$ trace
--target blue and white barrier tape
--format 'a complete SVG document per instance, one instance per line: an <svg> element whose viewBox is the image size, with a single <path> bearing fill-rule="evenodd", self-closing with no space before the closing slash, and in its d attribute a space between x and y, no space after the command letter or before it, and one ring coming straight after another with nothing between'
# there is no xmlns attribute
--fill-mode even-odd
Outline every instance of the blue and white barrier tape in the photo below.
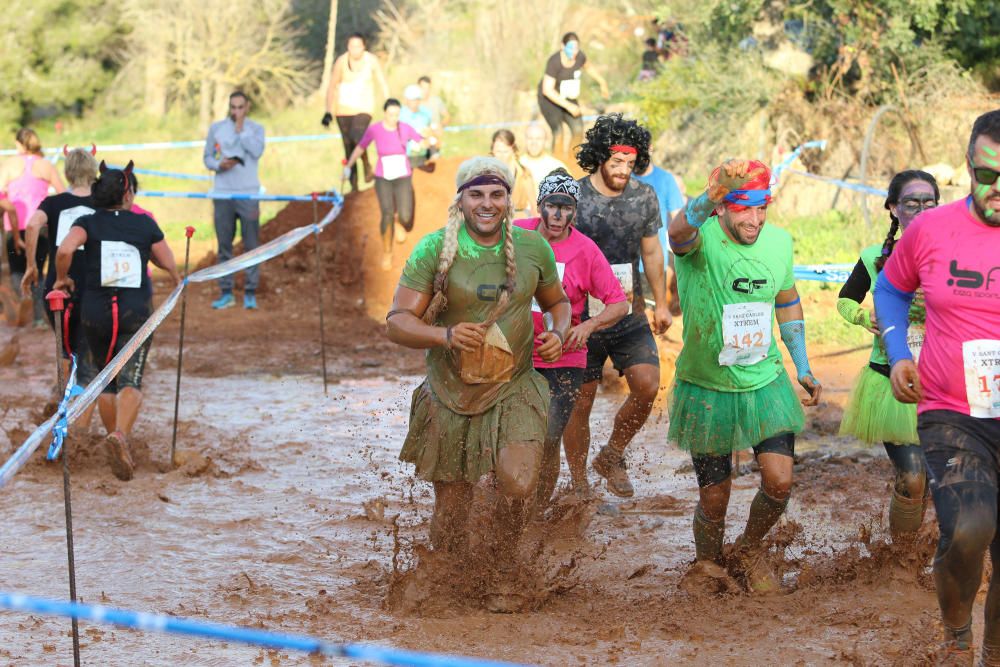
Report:
<svg viewBox="0 0 1000 667"><path fill-rule="evenodd" d="M58 457L63 445L68 429L67 410L70 399L82 393L84 389L76 385L77 365L77 357L74 353L71 357L71 369L63 397L57 409L56 413L59 417L53 430L54 439L48 450L47 459L53 462Z"/></svg>
<svg viewBox="0 0 1000 667"><path fill-rule="evenodd" d="M849 264L834 264L830 265L797 265L793 267L793 271L795 279L802 280L835 283L846 283L854 266Z"/></svg>
<svg viewBox="0 0 1000 667"><path fill-rule="evenodd" d="M182 180L205 181L213 181L213 176L205 174L193 174L173 172L133 167L133 172L137 175L145 175ZM122 166L117 166L107 165L115 169L122 169Z"/></svg>
<svg viewBox="0 0 1000 667"><path fill-rule="evenodd" d="M181 198L190 199L229 200L278 201L313 201L314 197L310 195L272 195L257 193L239 193L211 192L199 193L191 192L157 191L140 190L137 195L141 197ZM315 198L316 201L325 202L336 202L341 201L339 195L320 195Z"/></svg>
<svg viewBox="0 0 1000 667"><path fill-rule="evenodd" d="M803 171L792 169L788 169L789 173L807 177L834 185L840 188L854 191L873 196L886 197L888 193L887 190L883 190L858 183L852 183L840 179L818 175Z"/></svg>
<svg viewBox="0 0 1000 667"><path fill-rule="evenodd" d="M204 147L206 141L202 140L151 142L143 143L98 145L99 151L106 152L141 151L150 150L167 150ZM504 121L491 123L455 125L446 127L443 131L451 133L525 126L534 121ZM321 134L273 136L265 139L267 144L333 140L341 137L340 133L332 132ZM0 155L15 155L17 151L10 149L0 150ZM43 151L49 154L60 153L62 148L50 148ZM599 116L593 115L581 117L584 121L589 122L594 120Z"/></svg>
<svg viewBox="0 0 1000 667"><path fill-rule="evenodd" d="M296 228L254 249L223 263L194 272L179 284L125 345L75 400L71 400L64 416L68 424L74 422L112 380L130 358L172 311L178 301L183 290L189 282L204 282L214 280L264 262L281 254L308 236L318 232L333 222L342 210L343 198L334 192L332 208L320 222ZM58 413L48 419L33 432L0 468L0 488L6 485L27 462L56 424L60 417Z"/></svg>
<svg viewBox="0 0 1000 667"><path fill-rule="evenodd" d="M803 150L811 148L817 148L821 150L826 150L827 140L812 140L804 143L793 150L773 169L772 176L772 181L777 182L780 178L781 173L790 167L795 160L800 156Z"/></svg>
<svg viewBox="0 0 1000 667"><path fill-rule="evenodd" d="M272 648L301 651L324 656L341 657L407 667L512 667L513 663L413 651L370 645L332 643L306 636L283 634L267 631L193 620L174 616L130 611L97 605L51 600L24 595L0 592L0 608L17 611L74 618L85 621L115 625L144 631L186 635Z"/></svg>

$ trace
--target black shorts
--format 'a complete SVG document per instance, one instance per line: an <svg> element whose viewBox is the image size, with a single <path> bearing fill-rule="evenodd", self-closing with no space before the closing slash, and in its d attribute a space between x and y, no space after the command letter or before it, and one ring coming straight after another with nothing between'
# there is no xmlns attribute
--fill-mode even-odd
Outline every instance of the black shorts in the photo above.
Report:
<svg viewBox="0 0 1000 667"><path fill-rule="evenodd" d="M642 320L641 324L619 331L614 327L594 334L588 339L587 364L584 372L583 383L595 382L601 379L605 362L610 357L615 368L622 376L627 368L640 364L651 364L659 369L659 357L655 341L649 323Z"/></svg>
<svg viewBox="0 0 1000 667"><path fill-rule="evenodd" d="M704 455L691 455L699 488L703 488L721 483L730 477L732 472L732 454L716 455L708 454ZM756 457L764 453L778 454L793 457L795 437L794 433L782 433L767 439L752 448Z"/></svg>
<svg viewBox="0 0 1000 667"><path fill-rule="evenodd" d="M133 311L125 304L121 304L117 334L114 333L112 313L106 311L106 304L100 299L88 301L84 299L82 311L82 321L94 365L98 371L103 370L107 363L110 349L113 342L112 358L121 351L149 317L151 308L147 306ZM143 375L152 339L152 334L122 366L114 380L106 387L103 393L114 394L126 387L141 389Z"/></svg>
<svg viewBox="0 0 1000 667"><path fill-rule="evenodd" d="M966 482L980 482L997 489L1000 469L1000 420L973 417L949 410L931 410L918 415L918 434L927 464L932 490Z"/></svg>

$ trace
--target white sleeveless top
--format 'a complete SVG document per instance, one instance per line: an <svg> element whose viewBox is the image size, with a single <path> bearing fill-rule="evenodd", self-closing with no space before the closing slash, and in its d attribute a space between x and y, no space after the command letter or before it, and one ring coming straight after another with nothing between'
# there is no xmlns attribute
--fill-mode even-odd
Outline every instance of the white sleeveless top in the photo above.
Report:
<svg viewBox="0 0 1000 667"><path fill-rule="evenodd" d="M375 56L366 51L363 56L360 63L352 63L347 53L340 56L344 61L341 71L341 79L338 89L338 99L337 116L350 116L360 114L372 114L375 106Z"/></svg>

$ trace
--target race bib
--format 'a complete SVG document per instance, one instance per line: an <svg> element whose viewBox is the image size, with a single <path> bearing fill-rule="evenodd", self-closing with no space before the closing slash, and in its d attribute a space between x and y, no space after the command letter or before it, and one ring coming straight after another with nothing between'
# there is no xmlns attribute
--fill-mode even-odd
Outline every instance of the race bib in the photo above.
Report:
<svg viewBox="0 0 1000 667"><path fill-rule="evenodd" d="M917 363L924 343L925 329L923 325L911 324L908 329L907 334L907 344L913 356L914 363Z"/></svg>
<svg viewBox="0 0 1000 667"><path fill-rule="evenodd" d="M408 175L408 159L406 155L400 155L388 155L380 157L382 169L382 178L390 181L399 179Z"/></svg>
<svg viewBox="0 0 1000 667"><path fill-rule="evenodd" d="M1000 418L1000 340L979 339L981 340L965 341L962 346L964 371L967 396L970 409L970 416L978 418Z"/></svg>
<svg viewBox="0 0 1000 667"><path fill-rule="evenodd" d="M56 246L58 247L63 242L74 222L82 216L94 213L94 209L84 206L78 206L61 211L57 222L56 237ZM80 246L79 250L83 250L83 246Z"/></svg>
<svg viewBox="0 0 1000 667"><path fill-rule="evenodd" d="M141 287L141 275L142 263L139 250L133 246L124 242L104 241L101 244L101 287L136 288Z"/></svg>
<svg viewBox="0 0 1000 667"><path fill-rule="evenodd" d="M612 264L611 269L621 285L626 296L626 302L628 306L627 314L631 314L633 309L632 306L634 289L633 282L633 267L631 263L625 263L623 264ZM604 303L598 299L588 295L588 311L591 318L595 317L601 313L605 308Z"/></svg>
<svg viewBox="0 0 1000 667"><path fill-rule="evenodd" d="M580 72L578 71L573 74L575 78L561 81L559 85L559 94L566 99L574 100L580 97L581 85Z"/></svg>
<svg viewBox="0 0 1000 667"><path fill-rule="evenodd" d="M556 265L558 276L561 283L563 279L565 272L565 263L557 262L556 261ZM533 312L537 312L541 313L542 311L536 299L533 296L532 301L531 309Z"/></svg>
<svg viewBox="0 0 1000 667"><path fill-rule="evenodd" d="M723 347L718 358L719 366L752 366L762 361L767 357L772 339L772 317L773 307L771 303L747 302L724 305L722 326L723 336Z"/></svg>

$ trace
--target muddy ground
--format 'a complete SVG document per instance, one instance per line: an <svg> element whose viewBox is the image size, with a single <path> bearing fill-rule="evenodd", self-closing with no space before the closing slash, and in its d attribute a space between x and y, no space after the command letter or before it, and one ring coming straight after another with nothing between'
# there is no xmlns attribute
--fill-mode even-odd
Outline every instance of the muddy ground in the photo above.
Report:
<svg viewBox="0 0 1000 667"><path fill-rule="evenodd" d="M380 322L403 260L416 235L399 248L392 272L378 269L377 208L372 191L349 197L342 219L321 238L329 391L325 396L320 373L314 246L311 240L264 267L259 312L209 310L215 288L198 285L189 290L178 445L188 460L180 470L168 469L178 318L176 312L156 335L146 382L147 401L135 431L137 478L127 484L114 479L104 462L97 423L70 442L78 590L84 601L352 642L366 642L540 664L796 664L919 665L940 633L928 567L936 535L930 510L919 545L903 555L885 547L885 513L892 469L882 452L834 435L851 380L866 359L865 351L820 359L814 364L828 391L801 438L792 503L774 535L773 559L782 571L788 594L759 600L734 591L712 597L678 586L693 557L690 521L697 495L688 457L665 444L667 418L660 406L632 448L637 497L626 503L599 490L600 502L587 508L561 509L530 527L530 546L536 547L534 609L520 614L489 614L475 596L460 596L428 579L427 557L419 568L432 502L431 489L395 459L405 434L409 394L419 381L423 357L388 343ZM39 454L0 494L4 538L0 556L0 589L57 598L67 597L61 471ZM85 664L286 665L331 663L298 654L81 624ZM0 455L12 451L38 422L51 382L53 344L50 332L21 328L18 359L0 371ZM15 665L72 664L66 620L0 612L0 663ZM441 225L457 162L447 162L433 175L417 173L417 234ZM737 537L759 478L751 469L736 480L726 539ZM595 448L606 437L622 394L612 379L599 398L594 417ZM311 204L290 206L265 231L265 239L314 218ZM680 334L674 329L661 342L666 386ZM16 332L0 323L0 346Z"/></svg>

